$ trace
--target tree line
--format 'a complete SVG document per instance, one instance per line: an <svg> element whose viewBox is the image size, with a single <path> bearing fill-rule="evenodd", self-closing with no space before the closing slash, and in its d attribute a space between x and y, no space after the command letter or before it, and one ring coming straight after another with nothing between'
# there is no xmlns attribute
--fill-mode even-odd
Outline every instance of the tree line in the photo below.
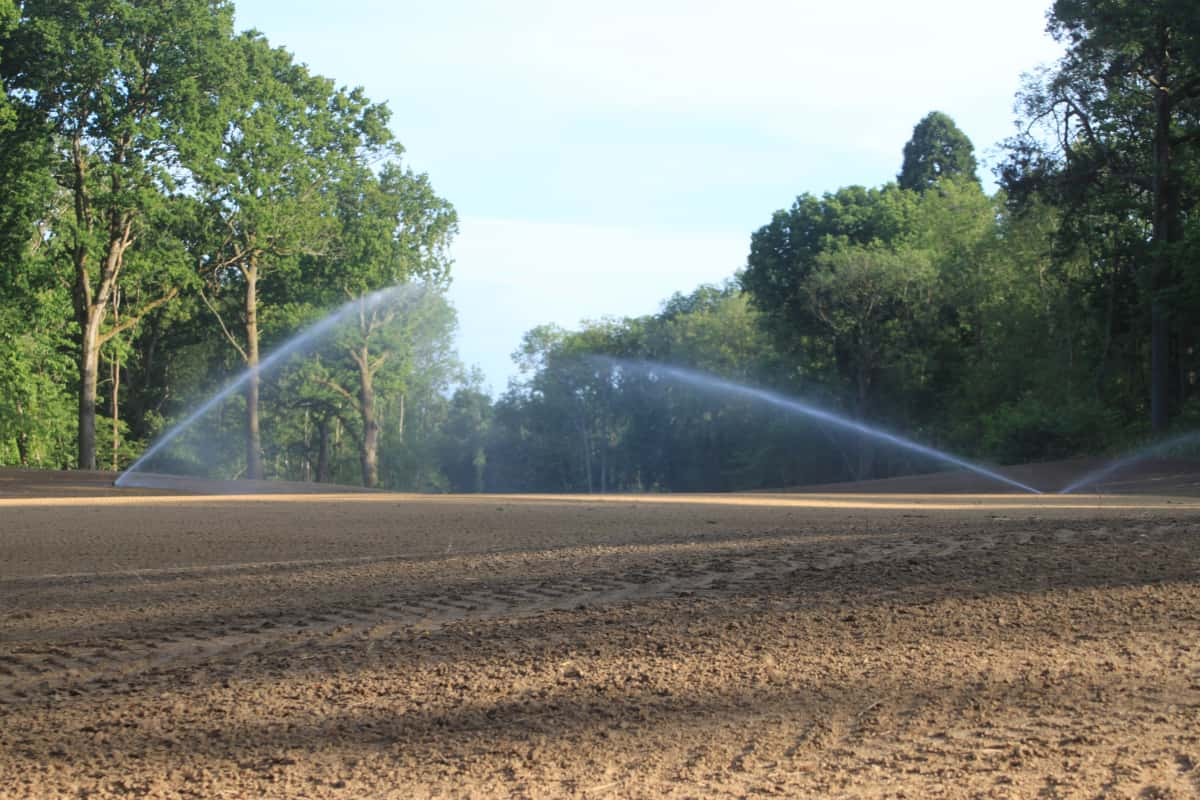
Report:
<svg viewBox="0 0 1200 800"><path fill-rule="evenodd" d="M4 359L0 366L0 460L30 465L119 468L164 428L164 423L242 367L252 370L241 403L244 433L242 478L280 473L287 421L266 441L258 366L263 345L278 342L327 309L401 282L418 282L430 288L425 304L440 308L442 338L454 322L444 298L456 212L432 190L428 177L404 167L385 106L313 72L257 32L234 33L232 4L218 0L173 0L167 4L122 0L0 0L0 76L5 94L0 132L0 197ZM374 307L317 377L330 396L307 400L302 409L316 431L330 430L335 417L357 441L365 484L378 484L377 386L404 393L422 367L406 356L421 348L395 333L394 319ZM97 436L101 409L111 422L110 436Z"/></svg>
<svg viewBox="0 0 1200 800"><path fill-rule="evenodd" d="M751 235L746 264L726 283L677 294L650 316L592 321L572 331L544 325L527 333L515 357L522 374L494 399L461 367L450 345L455 313L445 299L456 220L452 206L403 164L385 107L310 71L259 33L234 33L230 3L200 0L155 4L125 0L0 2L0 463L83 468L126 465L194 402L332 308L359 301L362 311L325 349L262 381L252 376L238 398L195 433L224 475L349 482L428 491L674 491L751 489L890 475L934 466L913 456L735 397L678 384L638 362L676 364L796 395L833 410L972 457L1011 463L1097 452L1193 425L1200 419L1196 257L1200 256L1200 9L1194 0L1057 0L1048 13L1048 28L1066 51L1060 62L1028 77L1017 99L1019 131L1002 145L995 192L983 189L972 144L949 116L933 111L917 123L891 183L800 196ZM372 307L371 292L404 282L422 286L401 303ZM180 455L164 469L199 470Z"/></svg>
<svg viewBox="0 0 1200 800"><path fill-rule="evenodd" d="M1200 298L1200 7L1193 0L1116 3L1099 0L1058 0L1048 12L1048 30L1066 50L1058 64L1028 76L1017 100L1019 132L1003 144L996 193L983 191L971 142L947 115L932 111L916 125L893 183L801 196L752 234L746 266L727 284L675 296L654 316L591 322L575 332L543 327L528 334L518 355L525 374L492 406L467 393L455 397L458 437L468 445L451 475L456 488L551 489L567 491L749 489L887 476L936 466L868 439L837 434L773 408L676 384L663 374L579 356L600 352L626 359L684 365L812 400L830 409L971 457L1009 464L1104 452L1200 423L1197 303Z"/></svg>

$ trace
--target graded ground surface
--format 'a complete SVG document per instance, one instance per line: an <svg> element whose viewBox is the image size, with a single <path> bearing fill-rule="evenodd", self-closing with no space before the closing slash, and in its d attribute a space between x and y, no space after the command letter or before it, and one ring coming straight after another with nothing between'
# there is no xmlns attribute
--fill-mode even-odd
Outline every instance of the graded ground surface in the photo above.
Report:
<svg viewBox="0 0 1200 800"><path fill-rule="evenodd" d="M204 497L114 492L85 481L12 475L0 484L0 797L801 797L1200 797L1200 500L1151 496L734 495L699 497L419 497L379 494Z"/></svg>

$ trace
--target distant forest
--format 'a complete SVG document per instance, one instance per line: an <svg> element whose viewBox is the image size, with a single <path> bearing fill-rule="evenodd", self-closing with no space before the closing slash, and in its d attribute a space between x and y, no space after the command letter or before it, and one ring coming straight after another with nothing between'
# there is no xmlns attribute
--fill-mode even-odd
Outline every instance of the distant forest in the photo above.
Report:
<svg viewBox="0 0 1200 800"><path fill-rule="evenodd" d="M642 360L685 366L797 397L968 457L1011 463L1105 452L1170 432L1200 428L1200 5L1194 0L1058 0L1048 12L1048 30L1066 49L1060 62L1028 76L1016 101L1018 132L1003 144L994 195L981 184L973 145L949 116L935 111L916 122L910 141L897 144L897 178L883 185L801 195L748 236L746 264L727 283L673 295L653 315L533 329L514 355L522 375L494 399L452 351L455 312L446 299L458 218L427 177L407 167L386 106L318 74L256 32L235 33L232 3L216 0L0 0L0 465L121 470L203 399L333 308L360 302L352 323L322 355L248 381L219 414L217 476L339 482L417 491L724 491L881 477L934 466L739 397L703 392L623 364ZM420 288L398 314L370 306L370 293L401 283Z"/></svg>

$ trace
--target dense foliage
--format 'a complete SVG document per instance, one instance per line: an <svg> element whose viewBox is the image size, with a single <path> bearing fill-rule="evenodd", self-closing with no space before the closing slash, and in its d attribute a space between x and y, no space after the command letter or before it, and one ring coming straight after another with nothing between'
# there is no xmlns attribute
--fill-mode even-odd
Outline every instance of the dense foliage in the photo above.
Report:
<svg viewBox="0 0 1200 800"><path fill-rule="evenodd" d="M204 423L206 457L176 454L172 468L254 478L265 476L379 482L379 438L404 437L404 429L382 431L376 410L394 404L443 406L446 387L462 371L445 350L455 321L444 297L456 214L422 176L402 166L385 107L310 71L257 33L233 34L231 5L223 0L28 0L0 6L0 180L0 341L0 463L63 467L125 466L192 404L245 368L258 366L260 347L277 345L330 309L399 283L421 284L419 305L363 314L356 336L342 334L339 348L311 364L271 374L266 388L252 369L242 397ZM421 472L404 465L386 477L397 486ZM410 424L408 439L433 433ZM107 413L104 436L97 435L99 413Z"/></svg>
<svg viewBox="0 0 1200 800"><path fill-rule="evenodd" d="M1092 354L1098 387L1119 392L1125 406L1148 403L1154 431L1165 431L1173 417L1185 412L1194 392L1197 367L1195 314L1197 246L1197 203L1200 198L1200 10L1192 0L1154 0L1136 3L1119 0L1057 0L1050 15L1049 30L1068 50L1056 68L1030 80L1019 98L1027 126L1009 145L1010 155L1000 174L1018 204L1029 207L1031 198L1055 206L1062 218L1055 235L1058 254L1084 260L1077 288L1090 316L1099 320L1100 352ZM1142 369L1149 354L1149 372Z"/></svg>
<svg viewBox="0 0 1200 800"><path fill-rule="evenodd" d="M802 195L751 235L745 268L725 284L674 295L654 315L529 330L515 356L522 374L495 400L459 364L451 346L455 315L445 297L457 217L427 178L404 167L386 107L311 71L256 32L235 34L226 0L0 0L0 463L59 468L124 467L201 399L332 309L350 304L346 324L318 350L249 381L190 433L191 449L164 453L158 468L216 475L349 482L426 491L679 491L754 489L930 469L935 464L743 397L682 383L657 365L679 365L783 393L968 456L1008 463L1103 451L1199 418L1200 327L1193 312L1200 297L1200 14L1193 0L1057 0L1048 28L1067 48L1061 62L1029 79L1019 98L1021 132L1006 144L995 195L982 188L972 143L947 114L932 111L916 124L893 183ZM409 287L381 306L375 293L397 285Z"/></svg>

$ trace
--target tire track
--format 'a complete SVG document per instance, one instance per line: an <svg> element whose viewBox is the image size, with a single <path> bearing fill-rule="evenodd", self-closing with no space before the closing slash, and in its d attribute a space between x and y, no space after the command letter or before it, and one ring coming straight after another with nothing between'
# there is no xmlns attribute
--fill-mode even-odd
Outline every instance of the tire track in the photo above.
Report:
<svg viewBox="0 0 1200 800"><path fill-rule="evenodd" d="M561 559L559 573L469 580L449 585L424 583L401 588L381 587L388 593L369 598L360 597L232 619L214 619L130 629L127 636L49 644L28 642L0 651L0 704L21 704L52 696L118 686L148 673L214 664L228 665L268 651L275 655L294 653L314 646L384 638L411 628L428 631L465 621L524 617L558 610L597 609L662 599L758 593L793 582L802 572L825 580L833 570L885 560L906 561L955 556L996 547L996 536L949 542L943 536L897 543L881 540L867 546L774 546L750 557L733 551L703 555L633 556L571 575L569 554ZM62 582L77 586L80 576L63 576ZM129 586L144 579L139 575L128 575ZM118 576L105 575L105 584L118 583ZM394 561L386 556L376 563Z"/></svg>
<svg viewBox="0 0 1200 800"><path fill-rule="evenodd" d="M52 645L24 644L0 653L0 703L20 703L61 692L128 680L141 673L244 658L268 649L276 653L300 650L318 639L323 644L365 637L380 638L411 627L429 631L459 622L527 616L551 611L604 607L677 596L681 593L724 592L746 582L756 583L783 575L792 568L790 561L738 559L736 563L716 562L700 569L667 563L642 568L623 576L613 573L595 573L581 576L545 577L529 581L512 580L451 588L415 587L400 597L366 605L356 601L342 607L322 607L263 620L235 622L215 620L210 625L145 634L107 642L106 646L96 642L56 643Z"/></svg>

